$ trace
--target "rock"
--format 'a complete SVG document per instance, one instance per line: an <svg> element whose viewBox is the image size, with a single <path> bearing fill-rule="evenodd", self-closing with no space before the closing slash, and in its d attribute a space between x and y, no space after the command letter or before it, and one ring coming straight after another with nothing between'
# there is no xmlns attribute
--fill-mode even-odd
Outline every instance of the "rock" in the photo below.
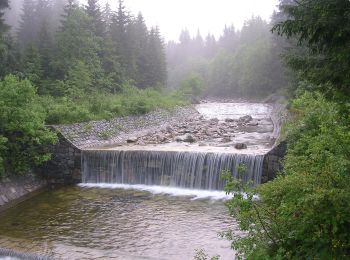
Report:
<svg viewBox="0 0 350 260"><path fill-rule="evenodd" d="M235 148L240 150L243 149L247 149L247 145L244 143L236 143L234 146Z"/></svg>
<svg viewBox="0 0 350 260"><path fill-rule="evenodd" d="M196 142L196 139L190 134L185 134L187 135L179 136L175 137L175 141L178 142L185 142L192 143Z"/></svg>
<svg viewBox="0 0 350 260"><path fill-rule="evenodd" d="M203 142L200 142L198 145L198 146L203 147L203 146L207 146L209 145Z"/></svg>
<svg viewBox="0 0 350 260"><path fill-rule="evenodd" d="M217 118L211 118L210 121L213 122L217 122L215 123L219 122L219 119Z"/></svg>
<svg viewBox="0 0 350 260"><path fill-rule="evenodd" d="M185 142L193 143L197 141L196 140L192 135L189 134L185 135L185 136L183 140Z"/></svg>
<svg viewBox="0 0 350 260"><path fill-rule="evenodd" d="M166 129L166 130L168 133L172 133L173 132L173 128L171 126L167 126Z"/></svg>
<svg viewBox="0 0 350 260"><path fill-rule="evenodd" d="M191 104L200 104L200 100L196 97L192 96L191 99Z"/></svg>
<svg viewBox="0 0 350 260"><path fill-rule="evenodd" d="M133 143L137 142L138 138L136 137L131 137L127 139L126 142L129 143Z"/></svg>
<svg viewBox="0 0 350 260"><path fill-rule="evenodd" d="M223 143L227 143L231 142L231 138L229 137L223 137L221 141Z"/></svg>
<svg viewBox="0 0 350 260"><path fill-rule="evenodd" d="M183 136L176 136L174 140L177 142L183 142Z"/></svg>
<svg viewBox="0 0 350 260"><path fill-rule="evenodd" d="M251 126L258 126L259 125L258 121L254 120L253 120L246 125Z"/></svg>
<svg viewBox="0 0 350 260"><path fill-rule="evenodd" d="M239 121L243 123L247 123L253 120L252 116L248 115L242 117L241 118L240 116Z"/></svg>
<svg viewBox="0 0 350 260"><path fill-rule="evenodd" d="M229 122L234 122L235 120L230 118L226 118L225 121L226 122L231 123Z"/></svg>

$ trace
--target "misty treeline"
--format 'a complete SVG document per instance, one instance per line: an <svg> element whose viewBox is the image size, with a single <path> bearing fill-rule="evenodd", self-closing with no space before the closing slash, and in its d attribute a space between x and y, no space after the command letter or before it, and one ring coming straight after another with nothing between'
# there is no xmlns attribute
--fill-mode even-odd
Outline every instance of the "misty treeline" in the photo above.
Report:
<svg viewBox="0 0 350 260"><path fill-rule="evenodd" d="M108 3L103 7L99 6L98 0L88 0L87 5L79 6L74 0L24 0L22 4L22 12L17 18L17 27L14 31L13 41L8 38L6 43L13 47L8 49L16 58L8 59L8 63L2 63L1 76L7 73L17 72L21 77L30 79L38 88L39 94L47 94L58 96L67 93L79 95L83 92L104 91L114 93L119 91L123 82L128 81L140 88L164 86L166 81L166 70L164 46L158 27L148 29L141 13L135 17L125 10L123 1L119 1L119 5L117 11L111 10ZM8 9L7 17L12 17L12 23L14 23L11 13L12 9ZM9 5L18 6L15 0L11 0Z"/></svg>
<svg viewBox="0 0 350 260"><path fill-rule="evenodd" d="M44 148L57 141L57 136L46 128L45 124L73 123L104 119L132 114L141 114L159 108L170 109L182 103L182 96L177 93L165 92L166 70L164 45L158 27L148 29L141 14L134 16L125 9L123 1L119 1L118 10L111 10L109 5L100 8L98 0L89 0L86 5L78 5L74 0L0 0L0 175L26 174L35 166L47 161L51 156Z"/></svg>
<svg viewBox="0 0 350 260"><path fill-rule="evenodd" d="M271 25L259 17L253 17L246 21L242 29L238 30L233 26L225 26L223 33L218 40L210 34L203 38L198 30L196 37L192 37L186 29L182 31L179 38L179 43L171 42L167 45L167 59L169 70L169 74L168 83L171 88L184 87L190 83L187 82L196 82L197 85L201 85L202 90L206 95L233 96L265 96L274 92L287 86L287 81L285 68L282 64L280 56L283 50L288 45L286 41L271 33Z"/></svg>

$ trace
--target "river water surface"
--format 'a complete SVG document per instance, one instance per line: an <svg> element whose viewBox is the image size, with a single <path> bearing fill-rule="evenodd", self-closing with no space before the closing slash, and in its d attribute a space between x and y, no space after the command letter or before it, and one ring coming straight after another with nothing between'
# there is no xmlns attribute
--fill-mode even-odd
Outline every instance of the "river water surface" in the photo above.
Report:
<svg viewBox="0 0 350 260"><path fill-rule="evenodd" d="M230 243L219 237L219 233L236 227L235 222L229 217L223 201L225 194L220 192L196 191L155 187L143 191L140 187L132 188L115 186L94 188L74 186L46 192L11 209L0 215L0 248L9 248L17 251L49 256L56 259L184 259L193 259L196 250L203 249L210 255L220 255L222 259L233 259L234 252L230 249Z"/></svg>

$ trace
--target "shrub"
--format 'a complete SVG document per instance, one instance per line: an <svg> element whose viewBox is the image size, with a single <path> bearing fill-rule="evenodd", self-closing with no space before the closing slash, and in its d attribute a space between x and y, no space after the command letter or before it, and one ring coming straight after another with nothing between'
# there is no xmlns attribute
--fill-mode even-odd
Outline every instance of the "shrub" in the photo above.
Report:
<svg viewBox="0 0 350 260"><path fill-rule="evenodd" d="M350 257L350 185L350 137L349 124L336 103L325 100L321 94L312 94L307 92L293 102L292 107L294 118L287 127L288 149L283 173L274 180L259 187L254 192L259 196L259 200L254 200L253 196L243 197L235 197L228 203L230 211L238 220L242 229L246 230L248 235L242 238L228 237L233 240L233 246L241 254L250 259L345 259ZM233 188L228 190L233 193Z"/></svg>
<svg viewBox="0 0 350 260"><path fill-rule="evenodd" d="M50 158L50 154L43 149L46 145L54 143L57 139L56 135L44 127L44 123L46 115L42 107L36 94L36 90L28 80L19 80L14 76L10 75L0 82L0 152L2 175L4 172L9 173L23 174L28 172L31 168L44 162Z"/></svg>

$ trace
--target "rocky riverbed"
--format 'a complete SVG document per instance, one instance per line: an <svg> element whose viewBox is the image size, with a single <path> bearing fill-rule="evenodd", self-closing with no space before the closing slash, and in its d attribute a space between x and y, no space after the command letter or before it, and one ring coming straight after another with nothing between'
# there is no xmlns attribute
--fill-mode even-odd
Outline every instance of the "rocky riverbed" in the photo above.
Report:
<svg viewBox="0 0 350 260"><path fill-rule="evenodd" d="M107 120L64 126L55 127L75 145L80 148L86 149L90 148L111 149L144 149L150 148L155 149L180 149L188 147L192 149L207 149L211 147L223 148L234 151L240 150L263 151L270 149L273 145L275 141L274 133L274 123L272 119L273 109L273 105L269 104L240 102L236 103L204 102L198 105L182 108L178 108L173 111L157 111L141 116L132 116Z"/></svg>

